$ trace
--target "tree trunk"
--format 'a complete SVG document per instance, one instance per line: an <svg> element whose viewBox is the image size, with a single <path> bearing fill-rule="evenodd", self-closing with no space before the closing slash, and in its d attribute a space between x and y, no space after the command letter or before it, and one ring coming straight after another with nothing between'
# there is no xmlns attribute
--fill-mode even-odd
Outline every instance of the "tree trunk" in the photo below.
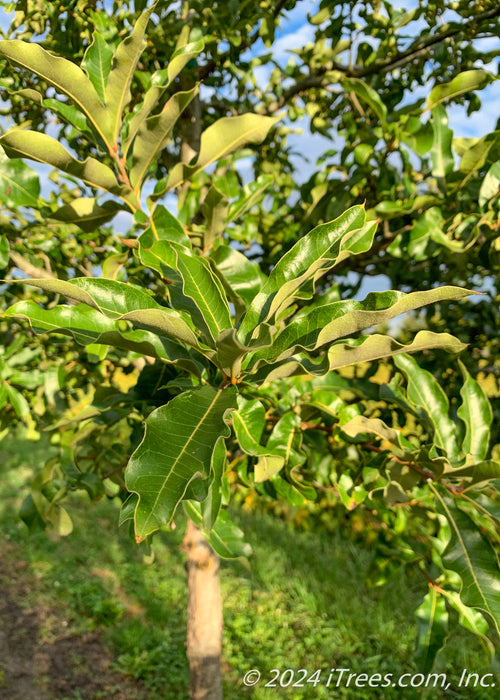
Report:
<svg viewBox="0 0 500 700"><path fill-rule="evenodd" d="M183 548L187 554L188 594L187 649L190 671L190 700L222 700L221 658L223 621L219 576L219 559L204 538L201 532L192 521L188 520L186 534L183 541Z"/></svg>

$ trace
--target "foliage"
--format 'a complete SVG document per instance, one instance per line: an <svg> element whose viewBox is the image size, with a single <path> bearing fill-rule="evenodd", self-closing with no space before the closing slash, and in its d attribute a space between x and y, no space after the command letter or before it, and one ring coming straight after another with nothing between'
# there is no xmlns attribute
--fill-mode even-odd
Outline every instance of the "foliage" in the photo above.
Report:
<svg viewBox="0 0 500 700"><path fill-rule="evenodd" d="M467 3L431 3L405 14L379 2L355 4L323 2L310 22L316 41L298 50L285 67L270 54L246 59L244 51L260 41L271 48L280 14L297 2L213 7L194 1L177 13L163 4L115 3L116 22L87 5L74 11L70 33L81 40L64 59L57 19L51 11L25 8L15 21L14 38L0 42L0 55L7 60L3 79L19 126L3 133L0 194L9 212L0 247L1 261L25 272L35 292L9 284L4 320L28 319L35 333L57 332L76 340L106 386L89 389L81 411L72 410L69 395L60 430L60 455L41 470L23 507L23 518L33 526L48 521L66 533L72 525L61 503L69 490L84 488L93 499L119 494L123 502L121 522L132 521L138 542L171 525L181 502L222 557L248 553L222 507L245 490L299 508L325 494L368 521L373 512L391 533L392 542L379 542L380 581L400 558L426 572L431 590L419 612L419 661L429 669L445 637L446 605L482 640L491 658L498 629L496 483L500 463L493 459L488 439L493 415L487 393L471 374L470 359L449 379L450 360L432 350L461 351L463 343L447 331L447 308L456 318L451 329L467 343L460 318L495 313L479 303L460 301L489 282L497 264L499 131L474 139L454 139L446 109L453 102L466 103L471 113L481 105L476 94L494 80L488 66L496 51L482 52L471 38L494 36L499 9L486 3L469 18ZM326 153L317 170L294 197L293 153L287 143L292 128L275 117L285 106L290 122L307 117L312 131L346 140L342 151ZM431 304L438 311L414 334L409 323L398 339L369 329ZM403 375L390 371L385 381L359 380L349 368L391 357ZM399 291L372 292L362 301L352 298L366 276L384 272ZM19 159L24 157L58 169L54 190L42 199L37 174ZM132 233L118 245L106 224L122 210L134 215ZM245 184L238 164L262 143L253 161L254 179ZM408 104L408 94L431 78L437 83L426 98ZM266 91L257 85L254 69L274 65ZM129 371L130 386L112 385L121 363ZM405 34L412 21L424 24L417 39ZM44 46L28 42L26 33L45 34ZM432 374L406 354L419 351ZM46 132L50 112L56 116L55 137ZM177 194L178 218L169 213ZM98 450L88 451L89 436Z"/></svg>

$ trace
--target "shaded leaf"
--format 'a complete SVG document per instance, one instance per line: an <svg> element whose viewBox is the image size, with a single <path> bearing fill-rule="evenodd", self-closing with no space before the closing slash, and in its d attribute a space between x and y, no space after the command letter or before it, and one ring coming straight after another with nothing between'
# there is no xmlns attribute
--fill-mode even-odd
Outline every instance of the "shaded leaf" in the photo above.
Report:
<svg viewBox="0 0 500 700"><path fill-rule="evenodd" d="M430 673L433 669L437 654L443 647L446 641L448 634L448 614L444 597L433 587L429 587L429 591L425 597L423 602L416 611L418 629L417 646L415 655L415 659L418 669L422 673Z"/></svg>
<svg viewBox="0 0 500 700"><path fill-rule="evenodd" d="M218 439L229 434L226 423L227 413L236 406L236 390L232 387L221 391L207 385L198 389L187 391L171 400L167 405L155 410L148 416L143 440L130 459L125 472L126 485L129 490L138 494L139 500L135 512L135 532L138 541L170 522L179 503L183 498L190 483L197 478L209 477L212 455Z"/></svg>
<svg viewBox="0 0 500 700"><path fill-rule="evenodd" d="M109 200L100 205L95 198L77 198L70 203L63 206L54 212L50 212L49 217L57 220L76 225L85 232L91 232L112 220L119 211L123 210L124 206L114 200Z"/></svg>
<svg viewBox="0 0 500 700"><path fill-rule="evenodd" d="M443 562L446 567L458 573L462 581L462 587L460 593L460 598L465 605L475 608L488 615L498 634L500 622L500 573L495 554L489 543L482 537L477 527L469 517L462 511L458 507L450 497L442 495L433 485L429 484L436 498L437 509L444 514L448 522L451 534L449 543L442 555Z"/></svg>
<svg viewBox="0 0 500 700"><path fill-rule="evenodd" d="M203 528L203 521L199 505L191 501L184 501L184 508L187 515L197 526L201 528L206 539L209 544L219 557L226 559L243 559L245 564L246 557L252 555L252 549L250 545L244 541L244 532L232 522L229 518L226 511L221 511L217 520L212 529L208 530Z"/></svg>

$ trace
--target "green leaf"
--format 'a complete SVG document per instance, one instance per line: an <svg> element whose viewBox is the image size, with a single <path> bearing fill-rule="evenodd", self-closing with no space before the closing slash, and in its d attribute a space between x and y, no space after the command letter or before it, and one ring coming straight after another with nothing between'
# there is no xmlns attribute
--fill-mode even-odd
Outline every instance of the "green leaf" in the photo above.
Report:
<svg viewBox="0 0 500 700"><path fill-rule="evenodd" d="M352 300L335 302L314 308L308 311L307 306L297 319L292 318L281 332L274 338L271 346L255 352L252 359L269 362L282 360L302 350L311 351L362 330L385 322L401 314L441 300L450 299L460 299L472 293L460 288L448 286L409 294L393 291L370 293L362 303Z"/></svg>
<svg viewBox="0 0 500 700"><path fill-rule="evenodd" d="M2 316L6 318L26 318L36 333L55 332L71 336L81 345L88 345L96 343L113 346L145 355L156 357L197 374L203 369L191 356L188 350L171 338L155 329L155 333L143 330L121 330L118 320L108 318L94 308L83 304L58 306L48 310L42 308L33 301L20 301L8 308Z"/></svg>
<svg viewBox="0 0 500 700"><path fill-rule="evenodd" d="M141 15L135 23L132 33L119 44L113 57L112 66L108 76L105 95L106 111L112 125L111 130L111 145L113 149L117 147L124 110L130 102L131 98L130 87L137 64L145 46L144 34L151 15L156 8L156 2Z"/></svg>
<svg viewBox="0 0 500 700"><path fill-rule="evenodd" d="M458 593L443 589L440 594L445 597L451 607L456 610L459 616L459 624L463 627L477 636L480 640L483 646L489 652L490 661L492 661L495 654L495 648L492 642L486 635L488 628L488 624L483 615L478 611L463 604Z"/></svg>
<svg viewBox="0 0 500 700"><path fill-rule="evenodd" d="M185 501L183 505L186 513L191 520L201 529L208 543L220 558L230 559L239 558L244 564L247 557L252 554L252 549L250 545L244 541L244 532L234 524L229 518L226 511L221 511L217 520L212 529L208 530L203 528L203 521L199 505L191 501Z"/></svg>
<svg viewBox="0 0 500 700"><path fill-rule="evenodd" d="M104 190L117 195L123 195L123 188L118 182L112 170L97 159L90 157L83 161L78 161L55 139L43 133L18 128L14 128L0 137L0 144L10 158L28 158L51 166L78 178L92 187Z"/></svg>
<svg viewBox="0 0 500 700"><path fill-rule="evenodd" d="M425 110L431 110L444 101L454 98L470 91L482 89L493 80L493 76L485 70L476 69L461 72L449 82L435 86L431 91L427 99Z"/></svg>
<svg viewBox="0 0 500 700"><path fill-rule="evenodd" d="M203 214L205 221L205 228L203 238L203 244L204 250L210 249L217 238L222 236L226 224L228 209L228 201L224 194L213 185L208 190L203 205Z"/></svg>
<svg viewBox="0 0 500 700"><path fill-rule="evenodd" d="M139 256L143 264L151 267L162 274L161 257L162 245L153 250L153 247L156 241L170 241L191 249L191 242L182 225L163 205L157 205L152 213L150 227L143 232L139 237L138 241L139 247Z"/></svg>
<svg viewBox="0 0 500 700"><path fill-rule="evenodd" d="M125 159L131 146L137 134L171 83L186 64L203 50L204 46L203 39L189 44L175 51L170 60L167 68L158 71L152 75L152 85L146 93L142 104L138 111L132 116L129 124L127 137L124 141L122 148Z"/></svg>
<svg viewBox="0 0 500 700"><path fill-rule="evenodd" d="M275 449L260 444L260 440L265 423L265 410L260 401L256 400L240 401L240 409L232 412L232 422L236 437L241 448L245 453L259 458L255 467L255 478L256 482L265 480L278 473L283 467L286 459Z"/></svg>
<svg viewBox="0 0 500 700"><path fill-rule="evenodd" d="M462 446L462 451L476 461L484 460L488 452L490 429L493 418L491 406L484 391L476 380L471 377L463 363L459 362L460 367L464 381L460 391L462 403L457 412L460 419L465 423L466 431Z"/></svg>
<svg viewBox="0 0 500 700"><path fill-rule="evenodd" d="M196 95L199 88L196 87L188 91L175 93L168 101L160 113L144 120L137 133L134 143L132 165L130 172L130 181L136 192L138 192L152 165L156 162L161 151L165 149L171 141L171 136L173 128L183 111Z"/></svg>
<svg viewBox="0 0 500 700"><path fill-rule="evenodd" d="M67 95L80 111L84 113L96 133L101 137L105 144L110 145L111 126L108 115L99 98L92 83L80 68L70 61L54 56L35 43L29 43L18 40L7 40L0 42L0 55L21 68L31 71L50 84L59 92Z"/></svg>
<svg viewBox="0 0 500 700"><path fill-rule="evenodd" d="M464 490L471 488L482 483L500 478L500 462L492 460L486 460L473 464L458 468L451 468L445 471L447 478L470 479L464 486Z"/></svg>
<svg viewBox="0 0 500 700"><path fill-rule="evenodd" d="M245 344L249 343L258 325L269 320L272 324L278 314L293 303L295 299L310 299L313 295L315 282L323 275L337 264L348 257L368 250L371 245L376 226L375 222L365 225L365 213L363 207L355 205L335 220L317 227L301 239L277 262L266 283L255 297L243 319L239 331L240 338Z"/></svg>
<svg viewBox="0 0 500 700"><path fill-rule="evenodd" d="M11 404L16 414L19 418L24 418L29 415L31 411L28 403L24 396L16 389L7 383L6 387L7 396L8 400Z"/></svg>
<svg viewBox="0 0 500 700"><path fill-rule="evenodd" d="M459 166L459 170L467 175L467 177L481 169L487 162L490 151L498 146L500 142L500 129L481 138L463 152Z"/></svg>
<svg viewBox="0 0 500 700"><path fill-rule="evenodd" d="M92 232L114 218L118 212L123 210L124 206L114 200L108 200L102 204L98 204L96 198L76 198L70 203L63 206L54 212L50 212L47 216L53 219L76 225L85 232Z"/></svg>
<svg viewBox="0 0 500 700"><path fill-rule="evenodd" d="M172 169L166 181L160 181L155 189L154 198L160 198L168 191L177 187L221 158L241 148L249 143L260 144L266 137L271 127L277 122L278 118L263 116L251 113L233 117L223 117L207 128L201 135L200 151L194 163L189 164L179 163Z"/></svg>
<svg viewBox="0 0 500 700"><path fill-rule="evenodd" d="M219 438L216 444L212 455L210 471L210 484L207 497L201 504L201 510L203 518L203 525L207 530L211 530L214 526L219 515L222 501L222 479L227 467L226 446L223 438Z"/></svg>
<svg viewBox="0 0 500 700"><path fill-rule="evenodd" d="M343 87L347 90L354 92L359 98L369 106L378 117L383 125L387 126L387 109L377 93L374 89L362 80L357 78L344 78L341 82Z"/></svg>
<svg viewBox="0 0 500 700"><path fill-rule="evenodd" d="M392 443L401 449L405 450L413 450L414 446L408 441L400 431L390 428L381 420L377 418L368 418L359 414L340 427L342 432L351 438L355 438L366 433L373 434L384 440Z"/></svg>
<svg viewBox="0 0 500 700"><path fill-rule="evenodd" d="M10 248L8 239L4 234L0 234L0 269L3 269L7 267L9 262L9 252Z"/></svg>
<svg viewBox="0 0 500 700"><path fill-rule="evenodd" d="M351 339L334 343L326 355L317 360L312 360L305 356L296 356L270 367L262 367L251 375L253 381L257 382L270 381L286 377L304 374L322 375L330 371L362 362L377 360L402 353L409 353L432 349L443 349L455 354L467 347L457 339L449 334L426 331L420 331L409 345L402 344L388 336L375 334L357 339Z"/></svg>
<svg viewBox="0 0 500 700"><path fill-rule="evenodd" d="M120 318L127 312L146 309L158 309L162 308L149 293L144 290L122 282L98 278L82 277L67 281L55 279L36 279L22 280L22 284L29 284L49 292L63 295L74 301L87 304L97 309L110 318Z"/></svg>
<svg viewBox="0 0 500 700"><path fill-rule="evenodd" d="M500 161L496 161L489 169L481 185L479 196L479 203L482 208L494 197L497 196L500 191Z"/></svg>
<svg viewBox="0 0 500 700"><path fill-rule="evenodd" d="M227 218L228 222L235 221L262 199L265 191L273 181L272 175L260 175L256 181L245 185L240 196L235 202L230 205Z"/></svg>
<svg viewBox="0 0 500 700"><path fill-rule="evenodd" d="M99 32L94 31L92 44L86 50L81 66L84 69L92 83L103 105L105 104L105 93L113 55L113 49L109 47L104 38Z"/></svg>
<svg viewBox="0 0 500 700"><path fill-rule="evenodd" d="M430 673L433 669L437 654L443 647L446 641L448 634L448 614L444 597L433 587L429 587L429 591L425 597L423 602L416 611L418 630L417 647L415 655L415 659L418 669L422 673Z"/></svg>
<svg viewBox="0 0 500 700"><path fill-rule="evenodd" d="M0 202L9 208L15 209L20 206L35 207L39 207L40 184L37 172L18 159L11 160L4 153L0 151Z"/></svg>
<svg viewBox="0 0 500 700"><path fill-rule="evenodd" d="M434 139L431 151L432 169L432 174L436 177L443 178L453 170L454 165L454 161L451 147L452 143L453 134L452 130L448 128L448 118L445 109L441 106L437 106L432 111L432 126L434 134Z"/></svg>
<svg viewBox="0 0 500 700"><path fill-rule="evenodd" d="M229 434L226 422L228 412L236 406L236 392L233 387L223 390L205 386L199 389L187 391L171 400L167 405L153 411L147 419L144 438L130 459L125 472L126 485L129 491L137 493L139 499L135 513L135 524L136 540L141 541L148 535L170 522L179 503L184 497L189 484L195 479L209 477L212 456L218 439Z"/></svg>
<svg viewBox="0 0 500 700"><path fill-rule="evenodd" d="M462 581L462 588L460 592L460 598L465 605L475 608L488 615L498 634L500 623L500 588L499 583L500 573L495 554L489 543L482 537L477 527L469 517L462 511L450 497L444 496L429 482L430 487L436 497L438 510L444 514L448 522L451 534L449 543L442 555L442 559L445 566L458 574Z"/></svg>
<svg viewBox="0 0 500 700"><path fill-rule="evenodd" d="M197 336L186 318L176 310L161 306L146 292L129 284L113 280L94 278L76 278L70 281L47 279L31 279L22 281L47 291L63 295L70 299L93 307L109 318L124 321L129 321L148 328L153 328L161 333L186 343L197 349L201 349Z"/></svg>
<svg viewBox="0 0 500 700"><path fill-rule="evenodd" d="M171 283L169 290L173 308L189 313L195 326L202 332L207 343L214 347L215 343L221 332L232 327L230 312L227 299L222 285L212 270L208 260L191 252L187 248L176 245L166 241L161 241L162 245L161 251L162 271L164 276L170 278ZM159 242L154 246L155 250L160 250Z"/></svg>
<svg viewBox="0 0 500 700"><path fill-rule="evenodd" d="M416 406L423 409L433 430L435 444L444 451L452 463L457 461L459 457L459 451L457 443L457 434L455 424L449 415L449 403L446 395L442 388L431 373L419 367L415 359L405 355L399 355L394 361L396 365L404 374L408 381L407 395L409 400Z"/></svg>
<svg viewBox="0 0 500 700"><path fill-rule="evenodd" d="M250 304L253 299L265 283L267 279L257 263L251 261L242 253L226 245L220 245L210 255L217 269L226 281L233 293L232 297L237 296L246 304Z"/></svg>

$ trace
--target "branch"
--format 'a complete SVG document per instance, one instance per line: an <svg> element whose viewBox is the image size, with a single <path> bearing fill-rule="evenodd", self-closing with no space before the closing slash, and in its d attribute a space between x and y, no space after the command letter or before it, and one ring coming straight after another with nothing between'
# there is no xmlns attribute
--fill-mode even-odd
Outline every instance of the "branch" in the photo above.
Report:
<svg viewBox="0 0 500 700"><path fill-rule="evenodd" d="M342 65L334 61L329 61L297 82L285 91L281 97L264 110L266 114L271 114L279 110L294 97L311 88L327 87L331 83L326 74L333 71L337 71L348 77L362 78L369 77L384 71L391 71L425 55L434 45L444 42L475 27L483 21L493 19L500 16L500 6L480 14L458 27L452 27L446 32L428 38L418 44L385 60L366 68L355 66Z"/></svg>
<svg viewBox="0 0 500 700"><path fill-rule="evenodd" d="M31 277L38 278L42 272L48 278L52 278L56 279L56 275L46 267L42 268L37 267L34 265L21 255L15 252L11 251L9 253L9 257L17 268Z"/></svg>

